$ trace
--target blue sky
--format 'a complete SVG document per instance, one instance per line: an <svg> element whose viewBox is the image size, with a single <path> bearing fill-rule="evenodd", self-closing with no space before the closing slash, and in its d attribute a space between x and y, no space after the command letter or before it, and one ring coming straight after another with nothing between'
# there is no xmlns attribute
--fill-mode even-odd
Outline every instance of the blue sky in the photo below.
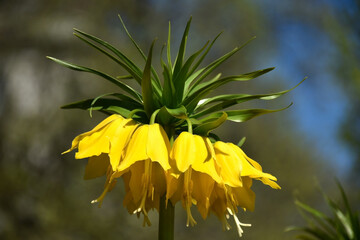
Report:
<svg viewBox="0 0 360 240"><path fill-rule="evenodd" d="M354 157L350 149L343 143L339 137L339 129L342 123L344 114L348 109L349 103L344 91L341 87L338 80L332 71L331 66L336 65L337 57L336 59L337 51L334 44L325 32L307 19L297 16L297 18L287 14L281 14L285 11L290 12L294 11L295 4L288 3L284 6L279 3L272 3L265 6L267 10L268 17L275 26L278 45L277 53L272 61L272 65L276 66L283 78L290 82L293 81L290 86L294 85L305 76L310 77L299 88L292 92L292 98L297 105L292 112L300 130L304 132L315 145L321 154L329 161L334 164L334 167L340 170L340 174L345 174L350 168ZM338 1L314 1L318 6L311 11L316 11L322 8L321 4L330 4L339 11L339 7L349 9L352 1L342 1L341 5Z"/></svg>

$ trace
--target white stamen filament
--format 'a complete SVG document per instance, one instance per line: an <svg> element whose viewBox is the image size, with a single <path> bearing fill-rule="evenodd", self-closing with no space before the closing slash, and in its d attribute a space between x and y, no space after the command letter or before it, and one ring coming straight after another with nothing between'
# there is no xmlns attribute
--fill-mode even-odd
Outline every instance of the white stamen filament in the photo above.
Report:
<svg viewBox="0 0 360 240"><path fill-rule="evenodd" d="M233 216L234 220L236 224L237 230L240 238L241 236L242 238L242 233L244 232L241 227L242 226L246 227L250 227L251 225L252 224L241 223L235 213L233 213L233 211L229 208L227 208L228 213Z"/></svg>

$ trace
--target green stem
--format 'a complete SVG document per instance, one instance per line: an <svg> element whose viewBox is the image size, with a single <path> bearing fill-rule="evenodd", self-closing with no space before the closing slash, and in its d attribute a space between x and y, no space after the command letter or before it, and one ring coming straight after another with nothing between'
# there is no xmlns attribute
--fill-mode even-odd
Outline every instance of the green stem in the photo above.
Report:
<svg viewBox="0 0 360 240"><path fill-rule="evenodd" d="M166 194L160 198L159 222L158 236L158 240L173 240L174 238L174 218L175 214L174 207L171 202L170 200L166 202ZM171 126L164 126L164 129L167 134L168 138L172 147L174 141L175 129Z"/></svg>
<svg viewBox="0 0 360 240"><path fill-rule="evenodd" d="M166 196L164 195L160 200L159 222L158 239L159 240L173 240L174 238L174 216L175 214L174 209L175 209L171 202L172 201L168 201L166 205Z"/></svg>

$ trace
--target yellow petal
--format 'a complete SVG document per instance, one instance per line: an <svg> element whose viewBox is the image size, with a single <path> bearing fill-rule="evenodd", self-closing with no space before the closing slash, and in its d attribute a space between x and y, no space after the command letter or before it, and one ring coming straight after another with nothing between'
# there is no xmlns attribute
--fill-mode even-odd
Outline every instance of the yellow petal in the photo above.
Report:
<svg viewBox="0 0 360 240"><path fill-rule="evenodd" d="M147 156L154 162L158 162L162 167L165 171L166 170L170 169L169 161L170 143L166 133L162 127L158 124L153 124L148 126L148 139L146 145L147 152Z"/></svg>
<svg viewBox="0 0 360 240"><path fill-rule="evenodd" d="M149 125L143 125L138 128L135 131L131 137L131 138L125 150L124 151L124 160L120 162L119 167L118 165L117 171L123 171L128 168L133 164L138 161L142 161L148 159L148 157L146 151L146 145L148 141L148 132Z"/></svg>
<svg viewBox="0 0 360 240"><path fill-rule="evenodd" d="M141 200L143 196L144 184L143 177L144 179L144 172L145 168L144 166L144 162L136 162L138 163L132 165L130 169L131 175L129 183L129 190L131 191L133 198L134 203L137 205Z"/></svg>
<svg viewBox="0 0 360 240"><path fill-rule="evenodd" d="M159 163L155 162L153 163L152 164L152 169L151 182L154 187L155 191L154 195L162 196L165 194L166 190L166 184L165 173L163 168Z"/></svg>
<svg viewBox="0 0 360 240"><path fill-rule="evenodd" d="M104 127L108 124L117 119L123 119L122 115L114 114L105 119L94 128L92 130L79 135L72 141L72 147L68 150L62 153L63 154L67 153L73 150L78 147L79 142L85 137L90 135Z"/></svg>
<svg viewBox="0 0 360 240"><path fill-rule="evenodd" d="M231 143L227 143L232 149L233 150L235 155L241 160L242 168L241 176L250 176L253 178L263 178L261 177L268 178L274 180L276 180L276 178L270 174L266 173L264 173L254 167L248 162L248 158L241 149L237 146Z"/></svg>
<svg viewBox="0 0 360 240"><path fill-rule="evenodd" d="M241 161L239 161L238 157L236 157L231 149L226 143L219 141L217 141L214 145L215 152L216 156L216 163L220 166L221 170L221 176L225 184L226 184L232 187L240 187L242 186L241 177Z"/></svg>
<svg viewBox="0 0 360 240"><path fill-rule="evenodd" d="M167 188L166 193L166 199L169 200L169 198L174 206L179 200L180 202L182 195L183 191L183 184L182 184L184 180L183 177L184 176L183 174L179 175L175 175L175 176L169 170L166 174L166 184Z"/></svg>
<svg viewBox="0 0 360 240"><path fill-rule="evenodd" d="M184 172L188 169L190 165L192 165L195 160L196 149L194 137L195 136L190 133L186 132L182 132L176 139L174 143L170 154L171 164L175 169L181 171L179 172Z"/></svg>
<svg viewBox="0 0 360 240"><path fill-rule="evenodd" d="M246 177L244 178L243 179L243 187L233 188L232 189L232 193L233 193L236 204L236 205L249 210L252 211L254 210L255 204L255 194L250 188L248 183L250 182L250 187L251 185L251 178L247 177Z"/></svg>
<svg viewBox="0 0 360 240"><path fill-rule="evenodd" d="M275 182L267 178L261 178L258 180L263 181L261 182L273 188L274 189L281 189L281 187Z"/></svg>
<svg viewBox="0 0 360 240"><path fill-rule="evenodd" d="M133 133L138 126L134 120L130 119L127 119L122 121L120 125L115 129L114 130L113 135L110 139L110 154L109 152L110 161L113 171L117 171L116 170L120 162L121 156L123 152L124 149L132 136Z"/></svg>
<svg viewBox="0 0 360 240"><path fill-rule="evenodd" d="M93 156L97 156L101 154L102 153L109 153L110 149L110 140L114 135L114 133L118 127L122 125L123 119L120 119L120 118L113 121L105 126L99 130L83 138L79 143L78 147L78 151L75 155L75 158L79 159Z"/></svg>
<svg viewBox="0 0 360 240"><path fill-rule="evenodd" d="M206 174L194 171L192 173L193 187L192 196L197 202L197 207L200 213L204 220L208 215L209 208L210 206L210 200L211 194L213 190L215 182L212 177Z"/></svg>
<svg viewBox="0 0 360 240"><path fill-rule="evenodd" d="M85 170L84 179L86 180L102 176L106 174L109 164L110 164L108 156L106 154L102 154L99 156L90 157L86 166Z"/></svg>

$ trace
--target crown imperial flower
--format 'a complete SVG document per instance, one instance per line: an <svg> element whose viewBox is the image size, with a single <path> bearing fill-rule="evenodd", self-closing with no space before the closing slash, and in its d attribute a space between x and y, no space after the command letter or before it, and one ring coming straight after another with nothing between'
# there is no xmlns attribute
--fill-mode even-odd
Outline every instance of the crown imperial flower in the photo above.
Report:
<svg viewBox="0 0 360 240"><path fill-rule="evenodd" d="M253 95L236 93L205 98L209 93L221 86L230 82L251 80L271 71L273 67L238 75L223 77L219 74L211 78L209 74L248 43L236 48L204 67L199 67L220 34L186 59L185 53L191 19L187 23L175 61L172 62L170 45L171 35L170 23L166 50L167 60L161 59L163 79L160 79L152 64L153 41L147 56L142 51L128 31L120 18L126 33L145 61L145 68L141 69L119 50L101 39L76 29L74 35L111 59L127 71L129 75L119 76L112 76L98 70L70 63L50 57L50 59L73 70L94 74L118 86L123 93L111 93L63 106L66 109L78 108L90 111L90 115L96 110L110 115L90 131L79 135L73 140L71 148L64 153L79 149L74 158L88 158L84 179L90 179L106 175L104 192L92 202L101 204L107 192L113 189L117 180L122 178L125 188L124 205L131 214L144 215L144 225L151 225L146 213L151 209L159 210L159 239L172 239L174 206L180 200L187 213L187 225L196 225L190 209L194 204L204 219L211 213L215 214L223 224L224 229L230 229L227 219L233 216L239 235L243 233L242 226L250 226L240 222L236 215L238 208L254 210L255 195L251 188L253 179L259 180L273 188L280 189L275 177L262 171L260 164L248 157L239 146L221 141L212 131L227 121L243 122L263 114L284 110L290 106L277 110L257 109L226 110L226 108L251 100L272 100L292 90L302 82L288 90L274 93ZM141 93L126 84L122 79L132 79L140 85Z"/></svg>

